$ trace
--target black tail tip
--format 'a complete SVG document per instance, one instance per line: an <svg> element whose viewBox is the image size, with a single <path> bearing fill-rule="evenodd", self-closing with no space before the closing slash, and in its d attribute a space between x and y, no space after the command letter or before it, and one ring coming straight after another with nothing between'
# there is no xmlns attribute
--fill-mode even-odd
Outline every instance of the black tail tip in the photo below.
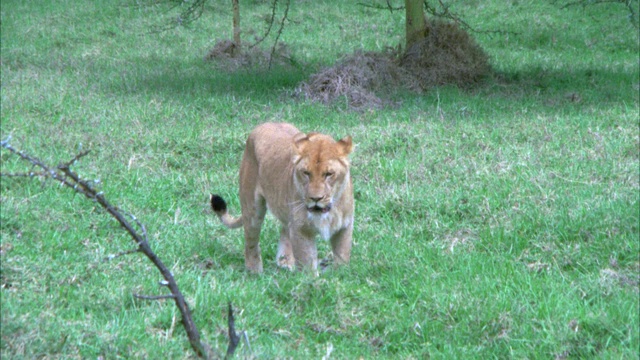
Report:
<svg viewBox="0 0 640 360"><path fill-rule="evenodd" d="M225 212L227 209L227 205L224 199L217 195L213 195L213 193L210 197L211 206L214 212L218 213L221 212Z"/></svg>

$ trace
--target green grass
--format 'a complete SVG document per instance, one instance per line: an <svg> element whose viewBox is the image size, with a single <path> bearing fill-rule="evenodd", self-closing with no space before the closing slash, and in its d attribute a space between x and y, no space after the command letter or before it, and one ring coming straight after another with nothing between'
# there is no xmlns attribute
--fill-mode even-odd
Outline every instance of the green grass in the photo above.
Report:
<svg viewBox="0 0 640 360"><path fill-rule="evenodd" d="M4 2L1 9L1 139L12 134L12 144L54 165L69 159L81 148L93 151L74 168L87 179L98 179L107 199L137 216L146 226L154 250L173 271L189 303L204 341L222 353L226 347L226 303L231 300L236 310L236 327L247 332L251 347L242 344L236 353L242 358L322 358L331 348L333 358L638 358L640 317L638 280L640 275L639 214L640 158L638 37L623 8L604 6L562 8L545 2L456 2L453 6L474 28L508 30L508 34L474 34L489 55L497 76L469 92L445 86L422 95L398 94L400 105L380 110L348 112L343 104L326 107L290 97L297 84L319 69L356 50L379 50L402 43L403 16L340 2L293 2L282 38L299 67L225 72L202 60L218 39L231 37L230 5L210 3L202 19L187 29L148 34L149 26L168 16L161 7L135 7L126 2ZM159 273L141 256L131 255L104 262L106 256L133 248L134 244L110 217L92 203L53 183L1 178L1 358L194 358L173 303L138 301L132 294L161 294ZM350 133L357 145L352 160L357 206L355 241L351 265L312 278L308 274L279 271L274 264L279 225L269 216L262 233L265 274L256 277L244 271L242 232L225 230L206 206L209 192L222 193L237 214L237 172L245 138L254 125L267 121L289 121L305 131L321 131L339 138ZM270 3L257 1L242 6L246 42L263 31ZM28 171L29 166L2 150L2 173ZM319 244L322 256L331 251L326 243Z"/></svg>

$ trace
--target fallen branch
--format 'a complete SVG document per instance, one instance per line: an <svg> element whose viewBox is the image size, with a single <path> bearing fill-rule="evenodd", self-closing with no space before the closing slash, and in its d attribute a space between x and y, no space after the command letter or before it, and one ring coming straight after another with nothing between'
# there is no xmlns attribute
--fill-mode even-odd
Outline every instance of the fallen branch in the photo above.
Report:
<svg viewBox="0 0 640 360"><path fill-rule="evenodd" d="M134 215L128 215L141 230L142 234L137 231L117 207L108 202L102 192L98 192L90 183L71 170L71 166L80 159L87 155L89 151L80 152L70 160L55 167L49 166L37 158L18 150L10 146L10 137L0 142L1 146L41 170L36 172L0 174L0 176L17 176L49 178L55 180L94 201L107 211L130 235L137 245L136 249L120 253L113 257L136 252L142 252L158 269L164 279L160 284L169 288L170 294L155 296L133 295L137 298L149 300L173 299L182 316L182 322L188 337L191 346L198 356L207 359L212 357L211 351L201 342L199 332L193 320L190 309L179 288L172 273L153 251L149 245L146 230L143 224ZM231 356L237 347L238 337L233 328L233 321L231 304L229 304L230 317L229 326L230 342L227 352L227 357Z"/></svg>

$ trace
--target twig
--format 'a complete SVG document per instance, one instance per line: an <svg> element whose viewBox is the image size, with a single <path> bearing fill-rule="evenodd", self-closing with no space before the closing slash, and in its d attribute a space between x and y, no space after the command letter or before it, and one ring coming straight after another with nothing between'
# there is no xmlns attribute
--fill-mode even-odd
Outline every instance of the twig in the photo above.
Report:
<svg viewBox="0 0 640 360"><path fill-rule="evenodd" d="M110 261L119 257L135 253L140 252L141 252L140 248L136 248L131 250L120 252L116 254L111 254L104 258L103 261Z"/></svg>
<svg viewBox="0 0 640 360"><path fill-rule="evenodd" d="M166 1L152 1L149 5L140 3L135 7L149 6L153 6L161 4L170 4L164 13L168 13L179 7L183 8L179 15L172 20L169 24L160 26L153 26L153 29L145 34L154 33L158 33L174 29L180 26L187 26L200 18L204 12L204 7L207 1L208 0L193 0L189 1L177 0L170 0Z"/></svg>
<svg viewBox="0 0 640 360"><path fill-rule="evenodd" d="M271 51L268 68L271 69L272 61L278 42L284 28L285 20L287 20L289 8L290 6L291 0L287 0L287 3L283 17L282 17L279 29Z"/></svg>
<svg viewBox="0 0 640 360"><path fill-rule="evenodd" d="M209 359L213 356L210 348L201 342L199 332L193 320L189 307L180 291L172 273L157 256L149 246L146 229L142 223L133 215L125 212L141 230L142 234L138 233L127 219L121 210L109 203L102 192L98 192L88 181L81 179L79 175L70 169L73 164L90 152L88 151L81 152L71 159L55 168L48 166L40 160L14 148L9 144L10 137L0 142L0 146L17 155L24 160L43 170L39 172L0 174L2 176L12 176L16 177L25 176L32 177L36 176L53 179L96 202L118 221L122 227L126 230L137 244L138 248L110 256L106 259L112 259L116 257L141 251L156 267L164 278L159 284L169 288L171 294L152 296L134 294L135 298L150 300L173 299L182 316L182 322L191 345L198 356ZM227 358L233 355L240 339L235 331L233 313L231 303L229 303L229 331L230 341L227 351Z"/></svg>
<svg viewBox="0 0 640 360"><path fill-rule="evenodd" d="M611 3L619 3L627 5L625 6L630 6L631 1L629 0L578 0L574 1L571 1L563 5L561 8L568 8L568 7L580 5L584 7L594 4ZM558 1L553 1L556 2Z"/></svg>
<svg viewBox="0 0 640 360"><path fill-rule="evenodd" d="M60 168L64 167L67 168L68 168L74 164L83 157L89 154L90 150L87 150L80 153L75 156L69 161L65 163L58 166Z"/></svg>
<svg viewBox="0 0 640 360"><path fill-rule="evenodd" d="M190 309L183 296L171 272L152 250L148 243L144 226L134 216L130 215L133 220L143 231L142 236L137 232L121 212L107 201L102 192L96 191L89 182L84 180L77 174L70 169L71 165L81 158L87 155L88 151L82 152L67 162L60 165L56 168L50 167L40 160L14 148L9 143L9 138L0 142L1 146L42 170L39 175L53 179L96 202L118 221L123 228L129 233L138 246L137 250L145 254L161 273L172 295L162 295L160 298L172 297L182 316L182 322L192 347L199 357L209 358L210 354L206 350L200 339L200 334L193 320Z"/></svg>
<svg viewBox="0 0 640 360"><path fill-rule="evenodd" d="M438 18L443 18L451 20L457 24L461 25L461 27L469 31L482 34L506 34L517 35L520 33L502 30L478 30L470 25L457 14L450 11L449 10L450 5L445 3L441 0L437 0L442 10L438 11L436 7L430 5L428 1L424 0L424 7L427 13ZM384 6L376 4L372 4L358 3L357 5L370 8L382 10L388 10L392 13L395 11L404 10L405 6L392 7L387 0L387 6Z"/></svg>
<svg viewBox="0 0 640 360"><path fill-rule="evenodd" d="M638 23L637 14L638 7L637 5L638 1L628 0L577 0L575 1L571 1L565 4L561 7L562 9L567 8L573 6L580 6L584 7L598 4L615 3L624 5L627 9L629 13L629 17L632 24L636 28L640 27L640 24ZM636 3L635 6L631 3ZM554 1L555 3L559 1Z"/></svg>
<svg viewBox="0 0 640 360"><path fill-rule="evenodd" d="M389 1L386 1L387 6L386 6L375 4L356 3L360 6L376 9L379 10L389 10L392 14L394 10L395 11L403 10L406 8L403 6L393 7L390 3Z"/></svg>
<svg viewBox="0 0 640 360"><path fill-rule="evenodd" d="M249 49L253 48L262 42L270 34L274 21L275 17L276 7L278 0L273 0L272 7L272 11L269 23L269 25L262 38L258 39L255 43L250 46Z"/></svg>
<svg viewBox="0 0 640 360"><path fill-rule="evenodd" d="M141 230L142 232L142 237L143 241L147 242L148 241L147 232L145 227L133 214L129 213L126 214L135 222ZM139 247L137 250L137 251L141 251Z"/></svg>
<svg viewBox="0 0 640 360"><path fill-rule="evenodd" d="M470 25L465 21L457 14L449 10L451 4L445 4L442 0L438 0L439 6L443 10L439 11L434 7L430 6L427 0L425 0L424 5L427 12L433 16L447 19L452 20L454 23L459 24L465 29L472 32L482 34L500 34L504 35L505 34L518 35L518 33L504 30L479 30L475 28Z"/></svg>

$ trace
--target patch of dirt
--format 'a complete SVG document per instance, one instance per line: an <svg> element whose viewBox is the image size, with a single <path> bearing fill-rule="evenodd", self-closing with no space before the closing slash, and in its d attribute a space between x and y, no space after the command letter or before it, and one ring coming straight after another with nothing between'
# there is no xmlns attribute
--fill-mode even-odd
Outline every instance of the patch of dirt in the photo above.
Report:
<svg viewBox="0 0 640 360"><path fill-rule="evenodd" d="M345 100L351 109L378 108L390 103L377 95L390 91L405 90L421 92L437 86L452 84L464 88L474 85L491 72L488 57L469 35L456 24L435 20L428 22L424 30L426 38L414 44L401 55L397 49L379 53L369 52L358 52L343 59L333 66L324 69L299 86L297 93L302 95L307 99L327 104Z"/></svg>
<svg viewBox="0 0 640 360"><path fill-rule="evenodd" d="M285 66L290 66L293 64L289 48L284 44L279 42L274 51L270 48L266 50L256 47L250 48L246 48L240 51L234 42L228 39L224 39L217 42L211 50L205 55L204 60L213 63L217 68L227 71L235 71L244 68L267 68L274 65Z"/></svg>

